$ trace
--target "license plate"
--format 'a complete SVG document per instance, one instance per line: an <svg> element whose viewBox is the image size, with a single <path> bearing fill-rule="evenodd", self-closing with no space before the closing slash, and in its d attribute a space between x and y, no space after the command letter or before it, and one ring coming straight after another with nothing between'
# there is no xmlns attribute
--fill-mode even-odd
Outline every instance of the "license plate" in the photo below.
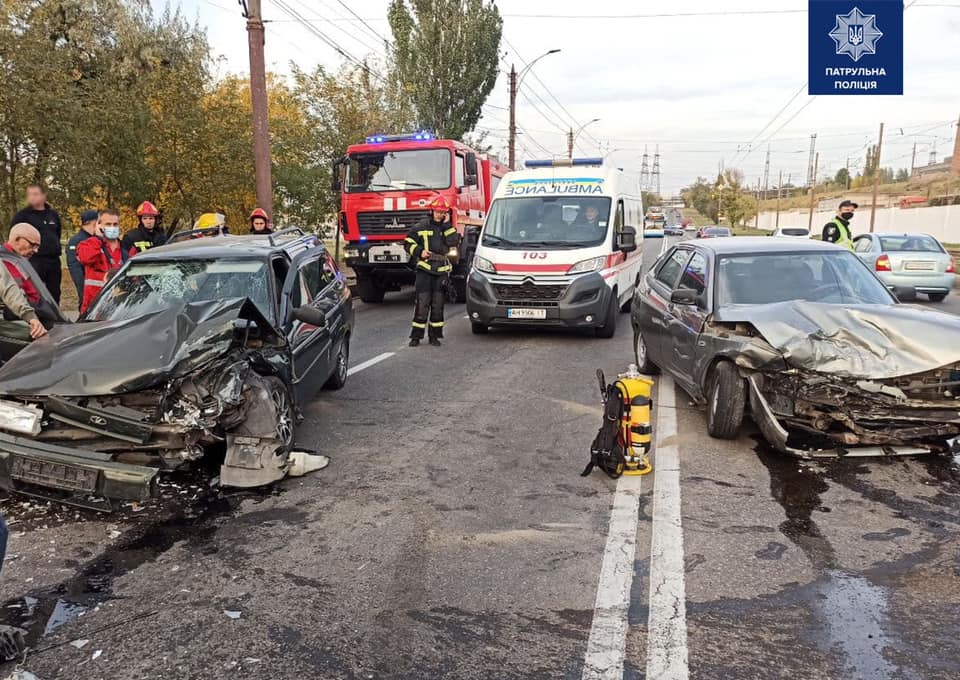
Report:
<svg viewBox="0 0 960 680"><path fill-rule="evenodd" d="M530 308L507 308L507 318L516 319L546 319L546 309Z"/></svg>
<svg viewBox="0 0 960 680"><path fill-rule="evenodd" d="M98 475L98 471L80 467L47 461L27 459L14 455L11 476L25 482L54 487L72 491L95 492Z"/></svg>
<svg viewBox="0 0 960 680"><path fill-rule="evenodd" d="M935 263L931 262L906 262L904 267L906 270L917 271L933 271L935 268Z"/></svg>
<svg viewBox="0 0 960 680"><path fill-rule="evenodd" d="M368 261L376 263L397 263L406 262L408 257L407 253L399 246L380 246L371 248L368 252Z"/></svg>

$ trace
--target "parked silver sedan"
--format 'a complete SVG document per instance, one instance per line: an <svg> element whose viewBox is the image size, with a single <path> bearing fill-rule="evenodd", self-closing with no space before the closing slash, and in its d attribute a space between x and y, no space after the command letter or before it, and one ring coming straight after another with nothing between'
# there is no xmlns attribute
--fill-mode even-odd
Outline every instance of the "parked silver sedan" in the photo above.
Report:
<svg viewBox="0 0 960 680"><path fill-rule="evenodd" d="M890 289L896 289L901 299L917 293L926 294L931 302L942 302L952 290L956 274L952 258L935 238L926 234L876 233L858 236L855 240L855 252L877 275Z"/></svg>

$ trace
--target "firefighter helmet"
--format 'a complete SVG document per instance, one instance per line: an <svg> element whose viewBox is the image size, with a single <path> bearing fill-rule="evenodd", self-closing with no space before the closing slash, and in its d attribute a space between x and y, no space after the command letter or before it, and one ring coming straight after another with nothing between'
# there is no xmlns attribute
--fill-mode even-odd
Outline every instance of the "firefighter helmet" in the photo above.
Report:
<svg viewBox="0 0 960 680"><path fill-rule="evenodd" d="M149 201L143 201L137 208L136 213L138 217L147 216L159 216L159 211L153 203Z"/></svg>
<svg viewBox="0 0 960 680"><path fill-rule="evenodd" d="M203 229L215 227L225 227L225 216L220 213L203 213L196 221L194 225L194 229Z"/></svg>
<svg viewBox="0 0 960 680"><path fill-rule="evenodd" d="M256 218L261 218L269 223L270 219L268 215L264 209L257 207L250 214L248 219L252 222Z"/></svg>
<svg viewBox="0 0 960 680"><path fill-rule="evenodd" d="M450 205L448 201L442 195L438 195L431 200L428 205L428 208L434 211L450 211Z"/></svg>

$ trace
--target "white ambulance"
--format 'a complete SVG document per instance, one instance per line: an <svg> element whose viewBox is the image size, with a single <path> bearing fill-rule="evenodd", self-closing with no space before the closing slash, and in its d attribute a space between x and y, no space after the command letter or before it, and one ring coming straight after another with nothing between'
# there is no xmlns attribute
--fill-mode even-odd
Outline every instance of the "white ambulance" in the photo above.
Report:
<svg viewBox="0 0 960 680"><path fill-rule="evenodd" d="M628 309L641 273L642 255L636 240L642 239L643 211L639 182L620 169L606 166L601 158L582 159L526 162L526 170L507 173L499 184L485 221L468 279L466 305L474 334L483 334L493 325L529 325L595 329L597 337L613 337L619 313Z"/></svg>

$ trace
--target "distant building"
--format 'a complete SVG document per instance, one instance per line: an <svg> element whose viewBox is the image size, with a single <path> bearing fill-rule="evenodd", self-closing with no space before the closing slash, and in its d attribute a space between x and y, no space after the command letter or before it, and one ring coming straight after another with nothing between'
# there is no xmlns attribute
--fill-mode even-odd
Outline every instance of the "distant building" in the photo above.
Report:
<svg viewBox="0 0 960 680"><path fill-rule="evenodd" d="M924 166L916 167L913 172L913 177L922 177L937 174L947 173L952 171L956 172L960 172L960 162L956 163L953 160L959 156L956 155L946 158L941 162Z"/></svg>

